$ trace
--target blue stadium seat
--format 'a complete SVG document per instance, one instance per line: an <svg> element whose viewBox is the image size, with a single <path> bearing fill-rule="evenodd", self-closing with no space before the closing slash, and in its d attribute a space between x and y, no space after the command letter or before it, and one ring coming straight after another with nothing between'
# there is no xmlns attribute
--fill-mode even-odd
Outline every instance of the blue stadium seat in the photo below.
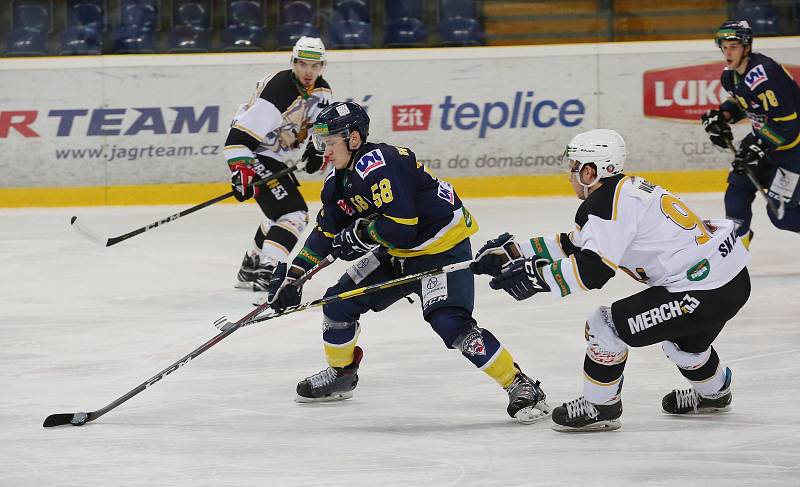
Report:
<svg viewBox="0 0 800 487"><path fill-rule="evenodd" d="M263 29L256 27L245 25L233 25L224 29L222 33L222 51L228 52L243 51L263 51L264 35Z"/></svg>
<svg viewBox="0 0 800 487"><path fill-rule="evenodd" d="M41 3L30 3L14 2L12 9L12 29L20 28L25 29L47 32L52 31L52 26L50 18L50 12L47 6Z"/></svg>
<svg viewBox="0 0 800 487"><path fill-rule="evenodd" d="M385 30L384 47L421 47L425 45L427 35L427 31L423 22L416 18L406 17L402 17L393 20L385 26Z"/></svg>
<svg viewBox="0 0 800 487"><path fill-rule="evenodd" d="M280 22L281 24L294 23L313 23L313 17L314 13L312 5L309 2L300 0L296 0L285 3L281 9Z"/></svg>
<svg viewBox="0 0 800 487"><path fill-rule="evenodd" d="M67 15L66 22L67 28L76 27L87 27L97 31L103 31L105 28L105 21L104 12L102 6L96 3L73 2L67 6Z"/></svg>
<svg viewBox="0 0 800 487"><path fill-rule="evenodd" d="M168 52L175 53L198 53L209 52L211 47L209 30L204 28L200 28L187 24L174 26L168 36Z"/></svg>
<svg viewBox="0 0 800 487"><path fill-rule="evenodd" d="M778 12L773 6L766 2L754 1L741 1L736 8L736 20L747 20L753 30L754 34L762 36L767 35L781 35Z"/></svg>
<svg viewBox="0 0 800 487"><path fill-rule="evenodd" d="M183 25L187 25L197 29L210 29L211 25L211 18L208 6L201 2L195 1L184 1L180 2L175 1L173 16L173 26Z"/></svg>
<svg viewBox="0 0 800 487"><path fill-rule="evenodd" d="M158 30L159 24L159 13L156 5L149 3L127 3L122 6L121 11L120 23L122 26L135 27L142 31L153 31Z"/></svg>
<svg viewBox="0 0 800 487"><path fill-rule="evenodd" d="M102 34L94 28L86 26L77 25L66 28L62 34L62 42L61 55L97 55L102 54L103 46Z"/></svg>
<svg viewBox="0 0 800 487"><path fill-rule="evenodd" d="M358 21L348 21L332 21L329 27L329 32L331 48L336 49L372 48L372 30L369 23Z"/></svg>
<svg viewBox="0 0 800 487"><path fill-rule="evenodd" d="M137 26L122 26L114 31L112 42L112 52L115 54L139 54L156 53L155 31L147 29L141 29Z"/></svg>
<svg viewBox="0 0 800 487"><path fill-rule="evenodd" d="M46 31L27 28L23 27L13 29L9 34L7 41L8 48L7 53L8 56L41 56L47 54L47 33Z"/></svg>
<svg viewBox="0 0 800 487"><path fill-rule="evenodd" d="M477 20L469 18L457 17L443 20L438 24L438 29L442 44L446 46L477 46L483 44L483 33Z"/></svg>
<svg viewBox="0 0 800 487"><path fill-rule="evenodd" d="M342 20L349 21L355 21L367 23L370 23L370 9L367 0L334 0L332 7L332 17L333 21L338 21Z"/></svg>
<svg viewBox="0 0 800 487"><path fill-rule="evenodd" d="M261 3L255 0L233 0L228 4L226 25L229 27L232 26L245 25L256 26L262 28L264 25L264 18L263 9Z"/></svg>
<svg viewBox="0 0 800 487"><path fill-rule="evenodd" d="M455 18L459 18L476 19L475 6L474 0L440 0L439 9L439 17L440 21Z"/></svg>
<svg viewBox="0 0 800 487"><path fill-rule="evenodd" d="M422 0L393 0L385 2L385 17L388 23L401 18L412 18L422 20L424 19L424 8Z"/></svg>
<svg viewBox="0 0 800 487"><path fill-rule="evenodd" d="M276 37L278 49L291 49L299 38L303 36L314 37L321 37L320 30L311 23L295 22L291 22L280 25L277 30Z"/></svg>

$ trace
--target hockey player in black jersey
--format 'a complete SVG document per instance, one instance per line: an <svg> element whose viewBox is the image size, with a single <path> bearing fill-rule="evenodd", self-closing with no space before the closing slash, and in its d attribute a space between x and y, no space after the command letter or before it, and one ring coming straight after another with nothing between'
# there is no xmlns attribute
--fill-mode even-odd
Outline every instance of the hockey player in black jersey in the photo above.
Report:
<svg viewBox="0 0 800 487"><path fill-rule="evenodd" d="M564 158L570 164L570 181L581 203L575 215L576 231L515 242L508 233L488 242L478 253L472 266L474 273L492 275L491 288L504 290L518 301L542 292L558 298L602 287L620 269L649 288L596 310L586 319L583 395L553 409L554 430L562 431L612 430L621 427L623 373L630 348L661 343L664 352L693 387L672 391L662 398L663 411L673 414L727 410L731 402L731 371L721 363L712 343L729 319L733 318L749 298L750 284L746 266L750 256L734 232L734 223L727 219L704 221L674 194L641 178L623 174L626 152L624 139L614 130L596 129L575 136L569 144ZM516 246L516 251L508 252L509 244Z"/></svg>
<svg viewBox="0 0 800 487"><path fill-rule="evenodd" d="M744 173L746 167L751 169L759 181L768 191L769 197L778 202L784 200L786 210L782 219L768 210L769 218L777 228L798 232L800 228L800 137L800 88L787 70L774 60L762 54L753 52L753 33L747 21L726 21L717 32L714 40L724 56L726 68L721 75L721 84L731 97L717 108L702 114L701 121L712 142L727 149L732 140L730 125L746 117L752 121L752 130L741 142L732 164L733 168L728 177L728 187L725 194L726 216L738 224L737 232L747 247L753 234L750 228L752 213L751 207L757 190Z"/></svg>
<svg viewBox="0 0 800 487"><path fill-rule="evenodd" d="M293 48L291 59L291 69L283 70L260 80L247 103L240 106L231 124L223 152L231 171L231 182L235 196L240 202L254 197L266 217L255 232L253 248L246 252L238 273L236 287L266 291L271 274L278 262L285 261L308 223L308 207L297 187L298 183L293 175L284 176L261 187L248 187L251 183L286 168L285 160L288 154L300 148L306 140L309 128L323 108L330 104L331 89L321 75L326 61L326 50L319 38L301 37ZM309 141L302 156L306 172L314 173L320 170L324 160Z"/></svg>
<svg viewBox="0 0 800 487"><path fill-rule="evenodd" d="M367 142L369 118L363 108L354 102L333 104L321 112L313 129L313 141L334 166L326 178L322 192L322 208L317 217L317 225L291 264L279 264L270 283L269 298L273 308L278 311L300 303L300 289L291 283L331 253L341 259L356 262L325 295L334 295L359 287L471 259L470 237L479 227L450 184L431 175L410 149L382 143ZM297 387L297 402L329 401L350 398L357 383L362 350L356 345L360 330L359 317L368 311L382 311L405 296L415 293L420 297L423 317L449 348L456 349L506 390L509 397L508 414L521 422L531 422L547 417L549 410L540 384L523 373L510 354L490 331L479 327L472 315L474 304L474 277L468 269L428 277L411 284L328 304L323 307L323 341L328 367L300 382Z"/></svg>

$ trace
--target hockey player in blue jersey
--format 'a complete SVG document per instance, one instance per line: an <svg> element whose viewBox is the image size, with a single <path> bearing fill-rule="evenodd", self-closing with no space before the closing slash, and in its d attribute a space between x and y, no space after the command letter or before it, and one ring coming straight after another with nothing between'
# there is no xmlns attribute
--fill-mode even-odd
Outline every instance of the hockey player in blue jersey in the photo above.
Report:
<svg viewBox="0 0 800 487"><path fill-rule="evenodd" d="M276 311L299 304L301 289L291 283L331 253L341 259L356 262L325 295L329 295L471 259L470 236L478 230L477 223L465 208L451 185L432 176L409 149L381 143L367 142L369 118L365 110L355 102L333 104L322 111L312 129L314 144L334 166L325 180L321 197L323 206L318 214L316 226L291 264L278 264L269 287L269 300ZM356 345L360 330L359 319L367 310L378 312L413 292L420 297L423 317L449 348L458 349L467 359L501 385L509 395L508 415L526 423L547 417L549 410L538 381L534 381L522 372L509 353L492 333L480 327L472 316L474 304L474 278L468 268L443 275L435 275L414 283L327 304L323 308L323 341L328 367L300 382L297 387L297 402L333 401L351 397L358 380L357 373L363 350Z"/></svg>
<svg viewBox="0 0 800 487"><path fill-rule="evenodd" d="M725 196L726 216L738 224L738 233L747 247L753 234L749 227L752 217L751 206L757 190L744 173L748 167L775 202L785 202L785 215L782 219L768 210L769 217L776 228L800 232L800 189L797 184L800 176L800 88L787 70L771 58L752 51L753 33L747 21L726 21L717 32L715 41L724 56L726 67L721 76L721 84L731 97L717 108L702 114L701 121L712 142L727 149L733 136L729 125L747 117L752 121L752 132L747 134L741 142L734 158Z"/></svg>

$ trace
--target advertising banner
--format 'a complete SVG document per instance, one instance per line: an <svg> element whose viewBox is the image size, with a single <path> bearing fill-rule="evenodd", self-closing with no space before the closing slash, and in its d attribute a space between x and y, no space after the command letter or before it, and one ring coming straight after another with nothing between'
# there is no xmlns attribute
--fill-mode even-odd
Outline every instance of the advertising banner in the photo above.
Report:
<svg viewBox="0 0 800 487"><path fill-rule="evenodd" d="M629 168L638 171L664 171L724 168L732 157L711 145L697 121L700 114L727 97L718 82L722 69L721 54L711 41L670 42L402 50L331 51L324 75L331 85L335 100L352 99L366 106L372 120L369 138L411 148L436 174L445 177L553 174L562 171L561 155L568 140L579 132L600 127L617 129L629 143ZM228 176L221 150L235 109L249 97L258 78L289 67L289 52L280 53L87 57L83 58L5 59L0 65L0 187L98 186L225 182ZM799 75L800 55L795 38L757 39L756 47ZM748 127L740 123L734 131L740 137Z"/></svg>

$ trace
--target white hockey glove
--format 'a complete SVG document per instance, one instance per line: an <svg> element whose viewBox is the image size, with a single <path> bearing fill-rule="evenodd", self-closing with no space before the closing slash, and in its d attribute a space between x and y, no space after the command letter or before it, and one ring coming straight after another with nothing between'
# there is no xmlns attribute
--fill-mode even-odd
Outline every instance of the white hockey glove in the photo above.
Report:
<svg viewBox="0 0 800 487"><path fill-rule="evenodd" d="M506 232L494 239L489 240L484 246L480 248L473 261L470 265L472 272L477 275L484 274L492 276L499 276L504 265L519 259L523 257L521 250L514 240L514 236Z"/></svg>

